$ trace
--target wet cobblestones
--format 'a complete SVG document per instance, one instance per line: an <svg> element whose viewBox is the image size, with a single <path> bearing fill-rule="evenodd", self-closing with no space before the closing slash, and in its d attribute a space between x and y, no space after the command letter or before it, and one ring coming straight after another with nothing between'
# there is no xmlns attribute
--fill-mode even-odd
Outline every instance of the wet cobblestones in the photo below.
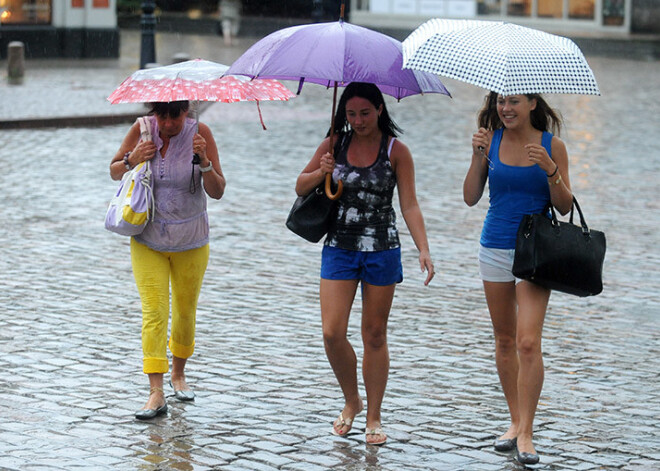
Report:
<svg viewBox="0 0 660 471"><path fill-rule="evenodd" d="M430 287L423 287L412 242L400 217L405 281L396 291L389 330L391 373L383 406L383 424L391 438L384 448L365 447L362 432L343 440L329 435L331 424L343 403L323 351L317 294L321 247L298 239L283 224L294 197L293 184L329 125L330 92L310 84L292 102L261 104L268 131L261 131L255 104L214 104L202 115L217 139L229 188L221 202L209 201L211 257L200 299L196 353L189 362L189 381L198 394L195 403L176 403L168 390L169 415L147 424L135 421L132 413L142 405L148 389L141 371L140 306L130 267L128 240L103 230L104 212L115 185L106 169L128 126L2 131L0 190L0 305L5 308L0 327L0 469L5 470L374 470L519 470L511 455L492 452L492 440L507 427L507 415L494 366L492 334L475 260L479 232L487 204L469 208L462 202L462 181L469 159L469 140L483 92L475 87L447 80L454 97L427 96L387 102L392 115L406 132L401 138L411 149L416 163L418 196L425 216L438 275ZM535 470L660 470L660 303L657 184L660 172L655 143L660 63L597 58L591 60L603 97L549 97L564 114L573 188L591 226L604 231L608 239L604 293L591 299L552 294L544 334L546 379L536 418L536 444L542 460ZM98 96L85 98L88 113L105 106L104 99L129 71L130 56L123 53L121 61L98 68ZM65 103L52 107L39 91L25 97L2 88L2 114L33 110L72 111ZM241 50L225 50L208 42L213 38L183 37L207 58L227 63ZM351 340L361 358L358 299L349 329ZM41 62L33 64L35 77L63 76L58 69ZM49 95L71 95L70 88L58 89L56 79ZM363 414L356 419L355 431L365 427ZM163 48L175 53L174 46L163 36Z"/></svg>

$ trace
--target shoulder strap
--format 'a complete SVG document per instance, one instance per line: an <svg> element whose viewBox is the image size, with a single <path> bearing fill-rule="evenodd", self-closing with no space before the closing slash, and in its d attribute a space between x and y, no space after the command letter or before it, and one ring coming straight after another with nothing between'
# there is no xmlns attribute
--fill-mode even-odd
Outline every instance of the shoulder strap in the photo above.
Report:
<svg viewBox="0 0 660 471"><path fill-rule="evenodd" d="M140 139L144 141L152 141L151 129L148 117L144 117L139 117L137 120L139 124L140 128Z"/></svg>
<svg viewBox="0 0 660 471"><path fill-rule="evenodd" d="M547 151L549 156L552 158L551 148L551 144L553 136L553 134L549 132L544 131L542 135L542 145L546 150Z"/></svg>
<svg viewBox="0 0 660 471"><path fill-rule="evenodd" d="M391 138L387 151L388 158L391 154L391 152L395 139L396 141L396 137L392 137L392 140Z"/></svg>
<svg viewBox="0 0 660 471"><path fill-rule="evenodd" d="M344 159L342 153L345 147L348 140L349 140L350 130L349 132L343 133L336 138L334 145L334 151L333 155L337 162L343 163Z"/></svg>

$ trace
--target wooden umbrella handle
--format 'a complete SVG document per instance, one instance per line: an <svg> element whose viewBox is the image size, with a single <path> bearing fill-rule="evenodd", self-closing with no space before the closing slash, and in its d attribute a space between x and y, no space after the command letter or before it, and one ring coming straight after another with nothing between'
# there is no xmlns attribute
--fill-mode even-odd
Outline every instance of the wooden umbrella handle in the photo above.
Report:
<svg viewBox="0 0 660 471"><path fill-rule="evenodd" d="M329 152L334 155L334 147L333 143L334 137L335 109L336 107L337 91L337 81L334 84L331 123L329 139ZM330 174L326 174L325 189L326 196L333 201L337 200L341 196L343 189L343 183L340 179L338 182L337 192L333 194L331 186L332 178Z"/></svg>
<svg viewBox="0 0 660 471"><path fill-rule="evenodd" d="M326 174L325 187L325 192L327 197L331 200L337 200L341 196L343 189L343 182L340 180L338 181L337 192L333 194L331 186L332 178L330 174Z"/></svg>

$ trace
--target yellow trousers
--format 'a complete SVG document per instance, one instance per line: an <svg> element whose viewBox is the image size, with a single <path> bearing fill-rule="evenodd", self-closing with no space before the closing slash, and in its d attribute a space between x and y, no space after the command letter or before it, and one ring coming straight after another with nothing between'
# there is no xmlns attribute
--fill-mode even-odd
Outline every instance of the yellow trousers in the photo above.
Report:
<svg viewBox="0 0 660 471"><path fill-rule="evenodd" d="M173 355L180 358L188 358L193 355L197 303L209 257L209 245L182 252L158 252L131 238L131 258L134 277L141 300L143 320L142 325L143 373L167 373L169 366L166 349L168 345L167 334L170 306L170 281L172 296L172 318L169 348Z"/></svg>

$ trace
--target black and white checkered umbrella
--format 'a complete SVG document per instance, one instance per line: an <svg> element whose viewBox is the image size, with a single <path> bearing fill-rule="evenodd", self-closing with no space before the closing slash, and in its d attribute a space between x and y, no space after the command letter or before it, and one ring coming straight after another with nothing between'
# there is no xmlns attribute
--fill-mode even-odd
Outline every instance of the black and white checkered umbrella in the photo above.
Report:
<svg viewBox="0 0 660 471"><path fill-rule="evenodd" d="M466 82L505 95L533 93L589 94L601 95L593 73L577 45L570 39L510 23L493 21L432 19L421 25L407 37L403 43L404 67L433 73Z"/></svg>

